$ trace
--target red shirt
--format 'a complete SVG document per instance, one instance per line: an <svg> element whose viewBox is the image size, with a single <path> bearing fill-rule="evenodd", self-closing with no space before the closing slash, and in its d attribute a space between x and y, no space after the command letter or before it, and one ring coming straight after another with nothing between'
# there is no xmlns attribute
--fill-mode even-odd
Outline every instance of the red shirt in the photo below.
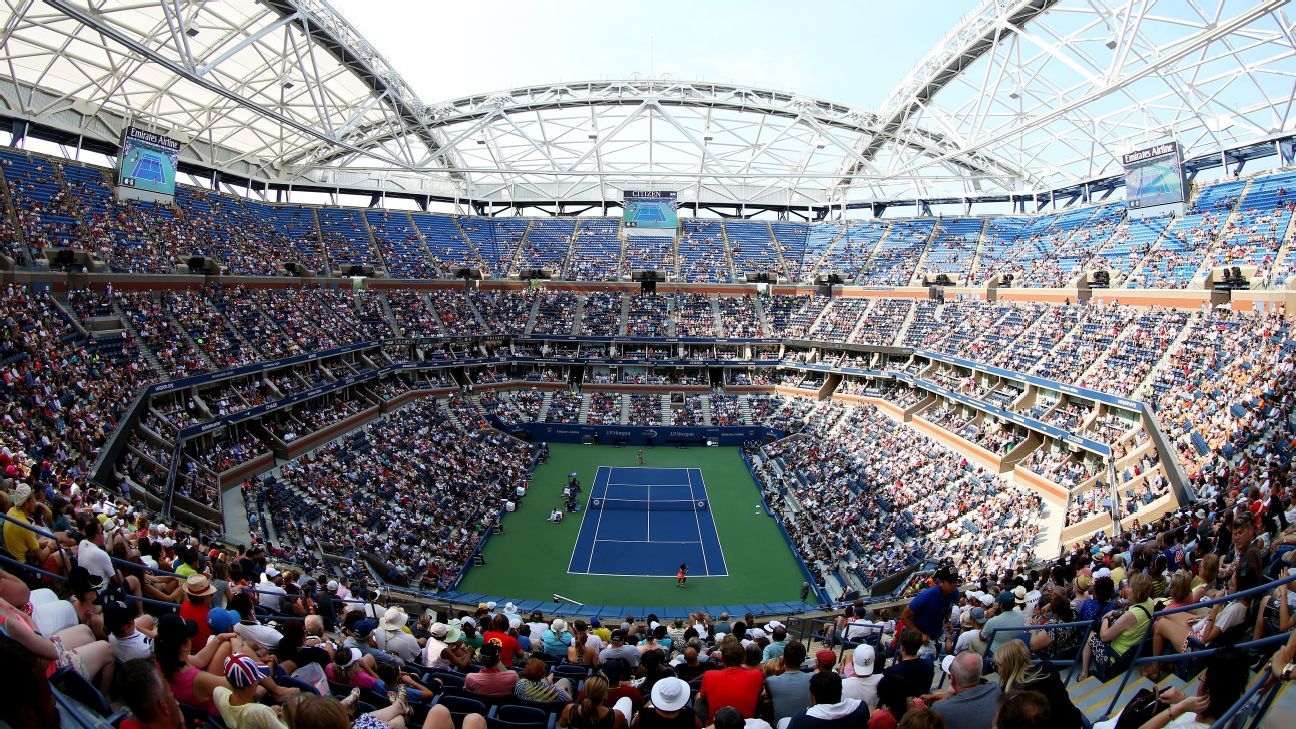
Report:
<svg viewBox="0 0 1296 729"><path fill-rule="evenodd" d="M198 630L191 640L191 653L196 653L206 645L212 632L208 622L209 604L197 605L185 598L180 605L179 614L182 618L193 621L198 625Z"/></svg>
<svg viewBox="0 0 1296 729"><path fill-rule="evenodd" d="M487 643L493 643L499 645L501 650L500 660L503 666L511 666L513 661L514 654L521 650L520 645L516 639L510 635L494 631L487 631L482 634L483 641Z"/></svg>
<svg viewBox="0 0 1296 729"><path fill-rule="evenodd" d="M706 723L710 724L712 718L719 709L730 706L738 710L744 718L755 718L755 713L764 678L761 670L742 667L727 667L722 670L712 670L703 674L701 687L699 694L706 698L708 715Z"/></svg>
<svg viewBox="0 0 1296 729"><path fill-rule="evenodd" d="M475 693L487 696L512 696L516 685L519 679L517 672L510 670L501 670L497 668L491 668L468 674L465 678L465 688Z"/></svg>

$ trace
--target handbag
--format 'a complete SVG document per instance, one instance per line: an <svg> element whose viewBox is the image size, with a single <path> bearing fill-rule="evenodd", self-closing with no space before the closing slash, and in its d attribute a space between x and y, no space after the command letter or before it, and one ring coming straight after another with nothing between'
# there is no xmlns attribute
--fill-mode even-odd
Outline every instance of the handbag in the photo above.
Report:
<svg viewBox="0 0 1296 729"><path fill-rule="evenodd" d="M1119 716L1114 729L1137 729L1167 707L1159 701L1159 694L1147 688L1140 690L1127 704Z"/></svg>

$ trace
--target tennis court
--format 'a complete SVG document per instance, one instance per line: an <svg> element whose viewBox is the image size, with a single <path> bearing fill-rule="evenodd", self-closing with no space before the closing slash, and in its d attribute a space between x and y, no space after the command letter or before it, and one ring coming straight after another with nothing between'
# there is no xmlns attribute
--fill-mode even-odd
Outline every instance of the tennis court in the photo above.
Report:
<svg viewBox="0 0 1296 729"><path fill-rule="evenodd" d="M570 574L674 577L680 564L688 564L690 577L728 576L727 569L701 471L695 468L613 467L601 466L596 472L568 568Z"/></svg>

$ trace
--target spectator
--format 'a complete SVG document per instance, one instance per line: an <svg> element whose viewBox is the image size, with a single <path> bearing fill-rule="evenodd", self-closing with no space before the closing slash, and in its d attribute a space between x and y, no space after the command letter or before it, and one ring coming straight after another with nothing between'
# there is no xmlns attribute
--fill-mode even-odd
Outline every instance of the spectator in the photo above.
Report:
<svg viewBox="0 0 1296 729"><path fill-rule="evenodd" d="M406 663L418 663L422 649L417 640L406 628L408 617L404 610L396 605L386 610L374 634L374 643L376 647Z"/></svg>
<svg viewBox="0 0 1296 729"><path fill-rule="evenodd" d="M1007 696L995 719L994 726L998 729L1047 729L1054 726L1053 710L1048 698L1040 692L1028 690L1019 690Z"/></svg>
<svg viewBox="0 0 1296 729"><path fill-rule="evenodd" d="M1092 632L1083 650L1082 675L1088 675L1091 667L1100 678L1110 676L1118 667L1129 650L1143 640L1155 609L1151 579L1145 573L1137 572L1129 576L1127 591L1130 607L1121 614L1109 613L1102 618L1099 629Z"/></svg>
<svg viewBox="0 0 1296 729"><path fill-rule="evenodd" d="M837 673L815 673L810 683L810 691L812 698L812 705L788 719L778 722L778 729L838 728L845 729L859 726L867 720L870 710L866 702L856 699L842 699L842 679Z"/></svg>
<svg viewBox="0 0 1296 729"><path fill-rule="evenodd" d="M573 687L566 678L556 680L542 660L533 657L527 663L521 677L515 686L514 694L516 698L535 703L571 702Z"/></svg>
<svg viewBox="0 0 1296 729"><path fill-rule="evenodd" d="M668 678L657 682L654 686L651 695L651 703L636 714L631 724L635 729L701 729L702 724L698 716L688 704L690 694L689 685L679 678Z"/></svg>
<svg viewBox="0 0 1296 729"><path fill-rule="evenodd" d="M519 679L517 672L507 668L502 662L502 654L500 646L493 642L488 641L483 645L479 655L482 670L467 675L464 682L465 688L477 694L488 696L512 696Z"/></svg>
<svg viewBox="0 0 1296 729"><path fill-rule="evenodd" d="M720 708L733 707L745 718L755 718L757 702L761 693L763 676L760 671L743 667L744 655L743 645L729 635L719 646L724 668L703 674L701 687L698 693L698 699L706 702L708 722Z"/></svg>
<svg viewBox="0 0 1296 729"><path fill-rule="evenodd" d="M996 651L994 658L998 673L1000 686L1004 696L1010 701L1016 694L1026 692L1038 693L1045 698L1048 716L1052 722L1050 726L1060 729L1080 729L1085 723L1081 713L1073 704L1057 671L1046 663L1032 666L1030 651L1022 641L1014 639L1006 643Z"/></svg>
<svg viewBox="0 0 1296 729"><path fill-rule="evenodd" d="M905 683L904 691L906 696L924 696L932 685L935 670L931 661L918 655L925 639L924 634L914 630L909 630L902 635L899 642L899 660L884 670L883 675L897 676Z"/></svg>
<svg viewBox="0 0 1296 729"><path fill-rule="evenodd" d="M610 645L601 651L599 657L600 662L605 662L612 659L619 659L625 661L629 668L634 669L639 666L641 653L635 646L626 644L626 631L620 628L612 630L611 635Z"/></svg>
<svg viewBox="0 0 1296 729"><path fill-rule="evenodd" d="M852 658L853 676L843 679L843 697L863 700L869 707L871 711L877 708L879 699L877 688L884 674L874 672L875 660L875 651L873 647L867 644L862 644L854 648Z"/></svg>
<svg viewBox="0 0 1296 729"><path fill-rule="evenodd" d="M569 704L564 707L559 718L559 725L575 729L623 729L628 725L631 712L631 700L624 697L618 700L613 709L603 705L609 689L607 679L598 673L586 679L582 698L579 703ZM680 695L687 697L687 686L681 689L670 687L669 697L673 699Z"/></svg>
<svg viewBox="0 0 1296 729"><path fill-rule="evenodd" d="M786 643L781 658L781 673L767 677L765 681L765 692L772 705L772 713L775 724L811 706L811 697L809 687L812 674L800 670L806 658L806 647L799 641L794 639Z"/></svg>
<svg viewBox="0 0 1296 729"><path fill-rule="evenodd" d="M247 655L235 654L224 660L224 670L228 686L217 686L213 692L213 698L219 710L222 720L229 729L287 729L278 714L269 706L256 702L255 697L259 681L267 675L267 670Z"/></svg>
<svg viewBox="0 0 1296 729"><path fill-rule="evenodd" d="M944 697L933 697L935 702L930 709L944 718L947 729L981 729L992 725L1002 692L998 684L987 682L981 677L982 658L969 652L945 658L949 665L948 670L953 691Z"/></svg>
<svg viewBox="0 0 1296 729"><path fill-rule="evenodd" d="M186 722L178 702L167 685L162 681L157 664L146 656L125 661L116 672L117 695L121 696L131 713L131 717L120 724L120 729L173 729L184 726Z"/></svg>

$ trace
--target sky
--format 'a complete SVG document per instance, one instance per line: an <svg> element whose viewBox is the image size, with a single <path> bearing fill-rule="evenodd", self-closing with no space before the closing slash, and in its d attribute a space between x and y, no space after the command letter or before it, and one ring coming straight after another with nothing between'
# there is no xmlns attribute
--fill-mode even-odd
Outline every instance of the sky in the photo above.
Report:
<svg viewBox="0 0 1296 729"><path fill-rule="evenodd" d="M638 2L541 1L497 0L479 3L436 0L330 0L395 67L425 103L528 85L619 78L652 77L740 84L789 91L861 108L877 108L908 71L977 4L971 0L930 0L921 3L874 0L793 2L710 0Z"/></svg>

